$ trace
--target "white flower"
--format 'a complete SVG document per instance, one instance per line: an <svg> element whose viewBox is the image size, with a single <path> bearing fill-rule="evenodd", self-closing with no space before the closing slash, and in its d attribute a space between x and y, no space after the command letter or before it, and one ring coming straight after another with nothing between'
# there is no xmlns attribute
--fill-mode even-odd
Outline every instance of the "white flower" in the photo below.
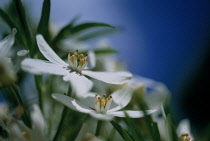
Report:
<svg viewBox="0 0 210 141"><path fill-rule="evenodd" d="M192 141L193 140L193 136L191 132L190 121L188 119L185 119L181 120L177 128L177 134L180 138L181 141Z"/></svg>
<svg viewBox="0 0 210 141"><path fill-rule="evenodd" d="M163 139L167 140L166 130L166 125L165 121L166 119L166 115L164 109L164 105L170 96L170 93L168 89L163 83L155 81L151 79L143 77L136 75L135 74L131 81L131 85L135 87L138 86L142 86L142 84L146 87L146 91L143 93L147 93L145 94L144 95L144 99L146 103L150 109L157 109L157 111L153 114L152 115L153 120L157 122L159 131ZM135 94L137 94L142 95L141 91L140 91Z"/></svg>
<svg viewBox="0 0 210 141"><path fill-rule="evenodd" d="M68 56L68 63L64 62L51 48L46 42L42 36L43 35L37 35L36 38L39 49L48 61L46 61L38 59L29 59L29 58L22 61L22 69L29 72L36 74L40 74L47 73L58 75L64 75L63 80L65 81L69 81L73 88L76 94L79 96L87 92L91 89L93 85L91 81L84 76L88 76L101 81L112 84L122 84L126 82L131 79L132 76L133 75L127 72L98 72L83 70L86 66L88 61L87 56L83 54L79 54L78 52L74 53L70 52Z"/></svg>
<svg viewBox="0 0 210 141"><path fill-rule="evenodd" d="M10 115L7 115L6 122L3 123L5 123L3 126L6 130L8 133L8 139L13 141L46 141L48 140L46 136L45 135L46 126L43 115L42 114L38 106L37 105L33 105L33 109L31 113L32 129L31 129L24 124L23 122L18 120L14 118Z"/></svg>
<svg viewBox="0 0 210 141"><path fill-rule="evenodd" d="M89 130L88 125L85 123L84 122L75 140L73 141L105 141L101 139L90 133Z"/></svg>
<svg viewBox="0 0 210 141"><path fill-rule="evenodd" d="M52 97L63 104L72 109L80 112L90 114L91 116L101 120L111 120L114 116L121 117L126 117L126 113L130 118L137 118L144 117L145 115L143 111L118 111L121 109L125 107L130 101L132 96L133 90L133 89L129 87L125 87L119 90L118 90L113 93L107 98L106 97L105 99L106 95L103 95L104 98L100 97L99 95L89 94L88 93L87 97L78 101L70 97L60 94L52 94ZM146 114L150 114L156 111L157 110L148 110L144 112L148 113Z"/></svg>
<svg viewBox="0 0 210 141"><path fill-rule="evenodd" d="M6 118L8 113L9 108L8 107L5 103L0 103L0 121Z"/></svg>
<svg viewBox="0 0 210 141"><path fill-rule="evenodd" d="M15 28L12 30L12 34L11 34L7 36L2 40L0 42L0 56L8 56L10 52L10 50L13 45L15 41L15 35L17 31Z"/></svg>
<svg viewBox="0 0 210 141"><path fill-rule="evenodd" d="M0 42L0 75L1 73L0 78L0 87L4 85L6 85L12 83L16 80L16 75L14 71L12 62L10 58L8 58L9 54L10 52L11 54L10 50L14 43L15 39L16 29L13 29L11 34L7 36L1 41Z"/></svg>

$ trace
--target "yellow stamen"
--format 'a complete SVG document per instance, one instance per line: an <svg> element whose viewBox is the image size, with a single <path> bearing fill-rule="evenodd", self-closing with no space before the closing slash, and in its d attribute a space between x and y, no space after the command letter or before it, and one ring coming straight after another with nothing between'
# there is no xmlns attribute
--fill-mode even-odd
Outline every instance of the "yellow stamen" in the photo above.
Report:
<svg viewBox="0 0 210 141"><path fill-rule="evenodd" d="M100 99L100 106L103 107L104 107L106 103L105 100L106 99Z"/></svg>
<svg viewBox="0 0 210 141"><path fill-rule="evenodd" d="M28 141L30 140L30 135L26 132L22 132L22 134L25 140Z"/></svg>

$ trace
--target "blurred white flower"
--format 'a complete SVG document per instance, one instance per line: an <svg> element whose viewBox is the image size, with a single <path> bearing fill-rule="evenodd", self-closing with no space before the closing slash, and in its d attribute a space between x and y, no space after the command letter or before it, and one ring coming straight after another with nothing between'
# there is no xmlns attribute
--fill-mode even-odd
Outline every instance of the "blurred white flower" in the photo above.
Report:
<svg viewBox="0 0 210 141"><path fill-rule="evenodd" d="M100 120L110 120L114 118L115 116L120 117L126 117L126 113L130 118L137 118L144 117L145 115L143 111L127 111L129 110L123 111L118 111L121 109L125 107L130 101L132 96L133 90L133 89L129 87L125 87L123 88L118 90L113 93L107 98L105 98L106 96L104 93L103 98L97 95L92 94L88 94L85 98L79 101L67 96L60 94L52 94L52 97L56 100L60 102L70 108L76 111L78 111L84 113L90 114L91 116ZM150 114L156 111L157 110L148 110L144 112L148 113L146 114Z"/></svg>
<svg viewBox="0 0 210 141"><path fill-rule="evenodd" d="M0 103L0 121L6 118L8 113L8 109L9 110L7 105L4 103Z"/></svg>
<svg viewBox="0 0 210 141"><path fill-rule="evenodd" d="M168 89L163 83L155 81L151 79L136 75L135 74L131 81L131 85L134 87L140 87L138 86L145 87L145 91L143 93L146 93L144 94L143 95L144 99L147 105L150 109L157 109L157 111L153 114L152 115L153 120L157 122L159 131L163 139L167 139L166 130L166 121L165 123L166 117L164 109L164 105L167 101L170 96L170 93ZM140 97L142 97L142 93L141 89L140 88L139 93L137 92L135 93L141 95Z"/></svg>
<svg viewBox="0 0 210 141"><path fill-rule="evenodd" d="M177 128L177 134L180 138L181 141L190 141L194 140L194 138L191 132L190 121L188 119L185 119L181 120Z"/></svg>
<svg viewBox="0 0 210 141"><path fill-rule="evenodd" d="M16 76L15 72L13 68L13 65L10 59L11 58L8 58L10 51L14 43L15 39L16 30L15 27L12 31L12 33L4 38L1 42L0 40L0 75L1 73L0 78L0 87L4 85L6 85L12 83L16 80Z"/></svg>
<svg viewBox="0 0 210 141"><path fill-rule="evenodd" d="M12 33L4 38L4 39L0 41L0 56L5 56L5 57L9 56L10 50L12 47L15 41L15 35L17 31L14 27L12 30Z"/></svg>
<svg viewBox="0 0 210 141"><path fill-rule="evenodd" d="M8 113L8 109L4 106L6 105L1 105L0 110L0 127L1 125L6 132L7 132L8 136L7 138L12 141L46 141L48 140L45 135L46 127L45 121L43 116L38 106L37 105L33 105L33 108L31 114L30 113L31 117L32 129L31 129L24 124L23 122L16 119L14 117L12 114ZM3 113L4 115L3 119L1 118L2 116Z"/></svg>
<svg viewBox="0 0 210 141"><path fill-rule="evenodd" d="M85 123L84 122L75 140L73 141L105 141L101 139L90 133L89 130L88 125Z"/></svg>
<svg viewBox="0 0 210 141"><path fill-rule="evenodd" d="M112 84L122 84L128 81L132 78L132 74L128 72L98 72L83 70L86 66L88 61L86 57L86 55L75 53L70 52L68 56L68 63L64 62L51 48L46 42L43 37L42 35L37 35L36 38L37 38L37 42L39 49L46 59L50 61L46 61L38 59L28 59L28 58L22 61L22 69L29 72L36 74L40 74L47 73L58 75L64 75L63 80L65 81L69 81L78 97L87 92L91 89L93 85L91 81L84 76L88 76L101 81Z"/></svg>

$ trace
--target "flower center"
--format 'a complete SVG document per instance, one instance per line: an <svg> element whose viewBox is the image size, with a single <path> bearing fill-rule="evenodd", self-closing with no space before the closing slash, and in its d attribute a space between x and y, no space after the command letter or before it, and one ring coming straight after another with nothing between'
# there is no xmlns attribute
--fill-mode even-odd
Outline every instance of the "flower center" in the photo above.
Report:
<svg viewBox="0 0 210 141"><path fill-rule="evenodd" d="M77 72L81 74L82 70L87 66L88 59L87 58L88 54L79 54L77 49L75 53L74 53L70 51L68 55L68 59L69 69L71 69L71 71L73 71Z"/></svg>
<svg viewBox="0 0 210 141"><path fill-rule="evenodd" d="M23 133L22 131L22 135L26 141L29 141L30 139L30 137L29 133L28 133L24 131Z"/></svg>
<svg viewBox="0 0 210 141"><path fill-rule="evenodd" d="M112 96L110 96L107 98L106 99L106 94L103 94L103 97L100 97L97 93L95 96L95 110L98 112L102 113L106 113L107 111L110 107L112 100Z"/></svg>
<svg viewBox="0 0 210 141"><path fill-rule="evenodd" d="M191 139L188 133L182 133L180 137L180 141L194 141L192 140Z"/></svg>

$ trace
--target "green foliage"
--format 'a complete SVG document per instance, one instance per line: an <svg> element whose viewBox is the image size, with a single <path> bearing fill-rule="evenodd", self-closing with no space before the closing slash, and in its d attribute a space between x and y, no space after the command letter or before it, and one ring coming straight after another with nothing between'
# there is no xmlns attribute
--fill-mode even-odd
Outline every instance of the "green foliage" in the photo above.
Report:
<svg viewBox="0 0 210 141"><path fill-rule="evenodd" d="M115 128L125 141L133 141L133 140L130 134L123 128L117 123L114 121L110 121L110 122Z"/></svg>
<svg viewBox="0 0 210 141"><path fill-rule="evenodd" d="M37 33L41 34L46 37L49 33L48 32L49 24L50 12L51 0L44 0L42 10L41 18L38 26Z"/></svg>

